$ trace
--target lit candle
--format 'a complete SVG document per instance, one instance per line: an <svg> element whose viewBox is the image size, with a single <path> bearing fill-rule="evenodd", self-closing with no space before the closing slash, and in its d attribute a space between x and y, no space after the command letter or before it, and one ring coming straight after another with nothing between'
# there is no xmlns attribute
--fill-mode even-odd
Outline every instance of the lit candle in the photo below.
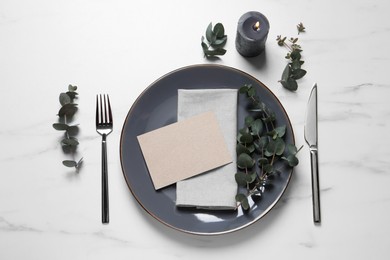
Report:
<svg viewBox="0 0 390 260"><path fill-rule="evenodd" d="M248 57L252 57L257 56L263 52L265 48L265 45L269 30L270 26L267 18L261 13L252 11L246 13L240 17L237 28L236 43L236 48L239 53L243 56Z"/></svg>

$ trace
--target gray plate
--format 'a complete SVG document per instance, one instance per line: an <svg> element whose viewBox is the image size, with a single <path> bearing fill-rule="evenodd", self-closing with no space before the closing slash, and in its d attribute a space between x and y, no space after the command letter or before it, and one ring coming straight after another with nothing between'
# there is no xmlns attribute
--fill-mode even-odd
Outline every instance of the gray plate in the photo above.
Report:
<svg viewBox="0 0 390 260"><path fill-rule="evenodd" d="M138 98L129 111L123 126L120 142L120 158L124 177L132 193L141 206L152 216L162 223L177 230L189 233L203 235L216 235L235 231L246 227L260 219L277 203L287 187L292 174L292 168L282 168L281 173L272 180L272 184L268 187L261 198L256 201L251 201L251 208L248 212L244 212L240 209L236 211L224 211L202 210L186 208L179 208L175 207L176 188L174 184L155 192L136 137L141 134L168 125L177 121L177 89L234 88L239 88L245 84L251 84L256 87L257 93L263 102L276 113L277 125L287 125L286 142L295 144L292 126L285 110L274 94L262 83L253 77L237 69L219 65L195 65L187 67L181 68L165 75L150 85ZM238 100L238 128L242 128L247 111L248 102L246 97L240 94Z"/></svg>

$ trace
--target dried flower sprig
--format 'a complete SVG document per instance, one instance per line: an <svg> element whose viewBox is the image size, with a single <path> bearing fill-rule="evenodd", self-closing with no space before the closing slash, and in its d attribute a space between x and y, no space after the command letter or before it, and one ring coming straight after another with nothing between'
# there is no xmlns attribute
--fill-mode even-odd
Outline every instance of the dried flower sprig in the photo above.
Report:
<svg viewBox="0 0 390 260"><path fill-rule="evenodd" d="M292 91L296 91L298 89L298 85L297 80L300 79L306 75L307 71L301 68L304 62L301 58L302 47L298 43L298 38L290 37L286 43L287 38L280 35L278 35L276 39L278 45L287 48L288 52L285 58L289 60L289 61L285 68L279 81L282 85L285 88ZM297 25L298 30L298 34L305 31L306 28L301 23Z"/></svg>

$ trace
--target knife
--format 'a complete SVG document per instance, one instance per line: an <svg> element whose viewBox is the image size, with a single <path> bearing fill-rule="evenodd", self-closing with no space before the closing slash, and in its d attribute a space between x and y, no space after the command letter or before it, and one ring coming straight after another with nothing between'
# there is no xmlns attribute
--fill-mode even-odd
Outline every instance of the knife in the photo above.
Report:
<svg viewBox="0 0 390 260"><path fill-rule="evenodd" d="M308 145L309 145L311 162L311 168L312 190L313 216L314 223L321 223L320 204L319 176L318 165L318 136L317 101L317 84L315 83L311 91L307 106L306 121L304 129L304 133L305 139Z"/></svg>

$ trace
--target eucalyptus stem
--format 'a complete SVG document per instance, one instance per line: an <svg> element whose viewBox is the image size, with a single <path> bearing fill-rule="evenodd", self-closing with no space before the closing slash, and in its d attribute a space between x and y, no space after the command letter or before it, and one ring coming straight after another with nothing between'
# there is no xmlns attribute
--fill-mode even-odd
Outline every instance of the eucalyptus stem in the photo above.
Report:
<svg viewBox="0 0 390 260"><path fill-rule="evenodd" d="M292 144L286 144L284 140L286 131L286 125L278 126L276 122L275 114L263 103L259 99L254 88L250 85L245 85L239 89L239 93L245 94L256 108L248 110L254 112L254 116L248 115L245 119L245 126L238 131L239 135L237 139L237 164L238 172L234 175L239 186L245 187L245 192L240 192L236 195L237 207L241 206L245 210L249 210L249 203L248 199L252 196L261 196L265 189L265 184L269 182L269 177L280 172L276 167L278 161L292 167L296 166L299 162L296 155L299 150Z"/></svg>

